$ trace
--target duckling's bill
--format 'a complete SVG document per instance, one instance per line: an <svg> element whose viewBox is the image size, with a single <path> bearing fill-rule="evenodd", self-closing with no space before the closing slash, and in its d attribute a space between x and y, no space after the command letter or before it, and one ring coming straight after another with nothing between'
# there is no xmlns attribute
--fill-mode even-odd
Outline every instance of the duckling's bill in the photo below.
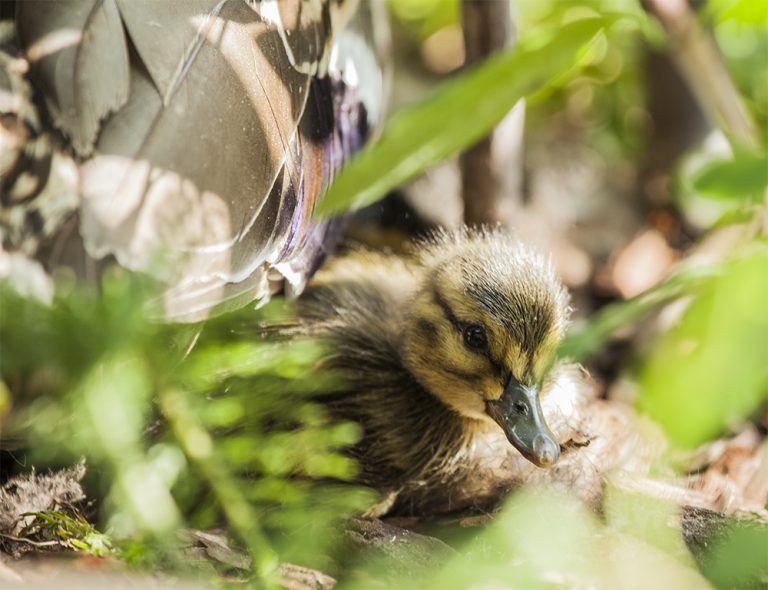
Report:
<svg viewBox="0 0 768 590"><path fill-rule="evenodd" d="M559 459L560 447L553 434L545 422L539 399L538 390L535 386L525 386L511 376L499 400L486 401L486 411L491 418L499 424L510 442L523 456L539 467L550 467Z"/></svg>

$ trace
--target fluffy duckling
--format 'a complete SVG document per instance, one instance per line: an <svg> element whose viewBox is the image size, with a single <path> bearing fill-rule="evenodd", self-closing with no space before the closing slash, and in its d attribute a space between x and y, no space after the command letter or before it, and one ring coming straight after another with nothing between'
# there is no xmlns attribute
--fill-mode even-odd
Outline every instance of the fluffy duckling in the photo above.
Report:
<svg viewBox="0 0 768 590"><path fill-rule="evenodd" d="M569 316L569 296L544 258L500 231L466 231L440 234L420 245L418 257L413 260L362 251L337 260L320 272L298 304L308 332L330 339L334 345L325 365L347 375L343 387L326 401L336 415L359 422L364 435L353 452L360 462L363 482L390 494L378 513L444 512L473 507L487 508L499 501L505 490L524 481L562 482L590 502L599 496L608 439L590 441L596 418L615 431L621 431L627 419L618 412L595 414L584 409L595 402L577 367L554 363L554 352L564 335Z"/></svg>

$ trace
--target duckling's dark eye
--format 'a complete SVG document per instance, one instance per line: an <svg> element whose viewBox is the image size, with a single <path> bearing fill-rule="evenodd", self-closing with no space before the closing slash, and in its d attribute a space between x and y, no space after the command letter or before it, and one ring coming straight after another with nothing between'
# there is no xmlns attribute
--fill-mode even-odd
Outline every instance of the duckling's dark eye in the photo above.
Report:
<svg viewBox="0 0 768 590"><path fill-rule="evenodd" d="M467 347L473 350L478 351L484 350L487 345L487 339L484 327L476 325L472 325L464 328L463 333L464 341Z"/></svg>

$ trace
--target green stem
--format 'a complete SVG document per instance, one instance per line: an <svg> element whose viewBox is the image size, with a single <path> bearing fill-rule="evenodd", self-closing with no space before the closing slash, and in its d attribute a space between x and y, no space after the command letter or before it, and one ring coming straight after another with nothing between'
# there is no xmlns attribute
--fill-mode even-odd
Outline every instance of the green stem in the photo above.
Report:
<svg viewBox="0 0 768 590"><path fill-rule="evenodd" d="M277 555L258 524L258 516L241 492L236 481L227 470L214 455L212 438L189 408L183 393L174 389L162 389L158 396L160 409L171 428L174 435L188 458L202 475L211 488L229 523L240 538L245 542L253 561L254 570L261 580L266 582L276 574L279 562Z"/></svg>
<svg viewBox="0 0 768 590"><path fill-rule="evenodd" d="M558 354L560 358L567 358L576 362L583 362L593 356L618 329L636 322L656 308L682 296L694 294L701 286L709 282L712 278L721 275L723 264L710 266L693 268L679 271L651 289L629 300L617 302L607 306L593 316L588 323L571 331L561 346Z"/></svg>

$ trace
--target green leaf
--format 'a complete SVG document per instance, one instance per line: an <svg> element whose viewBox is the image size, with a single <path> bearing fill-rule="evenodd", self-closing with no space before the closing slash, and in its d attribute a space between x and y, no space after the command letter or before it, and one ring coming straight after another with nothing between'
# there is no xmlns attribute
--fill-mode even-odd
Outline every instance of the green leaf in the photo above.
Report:
<svg viewBox="0 0 768 590"><path fill-rule="evenodd" d="M589 322L571 330L558 351L559 358L566 358L576 362L583 362L599 351L617 330L635 323L658 307L683 296L695 294L723 272L722 266L713 266L694 268L679 271L652 288L628 300L611 304L592 316Z"/></svg>
<svg viewBox="0 0 768 590"><path fill-rule="evenodd" d="M713 228L722 228L727 226L747 223L753 220L757 213L758 209L756 206L751 208L738 208L734 210L728 211L722 214L718 220L714 223Z"/></svg>
<svg viewBox="0 0 768 590"><path fill-rule="evenodd" d="M724 22L729 20L733 20L739 23L759 26L768 24L768 6L764 2L752 0L712 0L707 7L708 11L714 14L717 22Z"/></svg>
<svg viewBox="0 0 768 590"><path fill-rule="evenodd" d="M705 196L715 199L735 199L759 202L764 198L768 187L768 154L759 156L746 154L740 154L731 160L718 162L708 165L693 178L693 186L696 191Z"/></svg>
<svg viewBox="0 0 768 590"><path fill-rule="evenodd" d="M768 251L764 248L729 263L725 273L710 283L692 303L681 320L654 348L641 375L640 407L662 426L671 440L681 447L693 447L720 434L731 425L738 424L759 407L768 397L768 348L765 340L768 329Z"/></svg>
<svg viewBox="0 0 768 590"><path fill-rule="evenodd" d="M704 563L704 573L716 588L765 588L768 583L768 561L765 556L768 549L768 526L757 520L751 521L747 520L734 523L719 535L709 553L708 558Z"/></svg>
<svg viewBox="0 0 768 590"><path fill-rule="evenodd" d="M684 543L680 528L680 520L679 507L672 501L626 490L617 485L607 484L603 500L603 509L607 523L612 531L634 536L688 566L693 566L691 556Z"/></svg>
<svg viewBox="0 0 768 590"><path fill-rule="evenodd" d="M607 21L601 18L589 18L573 22L560 28L545 39L538 37L529 43L500 54L478 68L459 76L441 88L430 98L393 116L378 140L361 151L348 167L343 169L319 205L316 214L321 217L368 205L437 162L469 146L487 134L509 111L519 99L543 89L555 79L567 73L585 54Z"/></svg>

